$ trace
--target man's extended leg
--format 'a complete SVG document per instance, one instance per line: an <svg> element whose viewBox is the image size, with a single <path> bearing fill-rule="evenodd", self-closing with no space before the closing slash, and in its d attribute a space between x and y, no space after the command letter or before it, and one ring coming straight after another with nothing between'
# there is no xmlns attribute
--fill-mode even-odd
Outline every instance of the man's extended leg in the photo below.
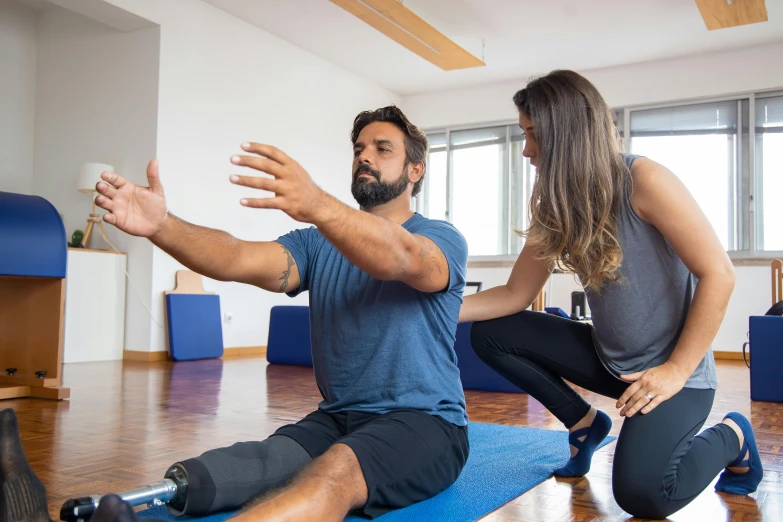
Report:
<svg viewBox="0 0 783 522"><path fill-rule="evenodd" d="M356 456L350 447L338 443L300 472L290 485L272 492L234 518L233 522L254 522L259 520L312 521L342 521L351 510L361 507L367 501L368 491L362 469Z"/></svg>
<svg viewBox="0 0 783 522"><path fill-rule="evenodd" d="M313 460L303 447L291 438L281 435L273 435L264 441L240 442L228 447L210 450L197 457L185 460L172 466L166 476L181 470L186 475L187 489L169 502L168 507L174 514L181 515L201 516L216 512L237 509L264 494L285 485L295 474Z"/></svg>
<svg viewBox="0 0 783 522"><path fill-rule="evenodd" d="M440 417L419 411L405 409L382 414L351 412L335 415L346 434L304 470L286 487L261 498L258 503L239 515L233 522L249 522L253 520L284 520L288 521L311 520L341 521L351 510L358 509L365 515L375 518L395 509L400 509L435 496L453 484L460 474L467 460L469 448L466 426L457 426Z"/></svg>
<svg viewBox="0 0 783 522"><path fill-rule="evenodd" d="M324 454L342 435L337 423L333 417L321 411L315 411L296 423L283 426L267 439L260 442L240 442L228 447L208 451L197 457L181 461L170 468L167 477L176 466L185 472L188 485L185 495L173 499L167 506L176 515L202 516L217 512L238 509L250 502L285 485L301 470L316 458Z"/></svg>

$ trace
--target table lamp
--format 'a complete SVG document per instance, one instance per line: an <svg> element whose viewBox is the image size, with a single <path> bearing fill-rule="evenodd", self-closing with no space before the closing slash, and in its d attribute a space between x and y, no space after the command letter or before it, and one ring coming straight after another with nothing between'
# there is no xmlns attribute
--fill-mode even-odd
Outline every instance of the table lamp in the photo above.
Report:
<svg viewBox="0 0 783 522"><path fill-rule="evenodd" d="M93 201L92 212L88 217L86 230L81 242L82 247L89 248L90 240L93 228L96 223L101 230L101 232L105 237L105 233L102 222L97 213L95 198L97 194L96 186L101 180L101 174L104 172L113 172L115 168L111 165L99 163L85 163L81 168L78 179L77 190L82 193L91 194Z"/></svg>

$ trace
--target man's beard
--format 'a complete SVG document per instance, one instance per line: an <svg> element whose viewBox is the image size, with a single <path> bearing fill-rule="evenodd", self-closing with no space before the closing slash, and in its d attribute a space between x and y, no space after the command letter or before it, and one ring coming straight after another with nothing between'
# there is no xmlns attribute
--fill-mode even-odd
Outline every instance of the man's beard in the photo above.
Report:
<svg viewBox="0 0 783 522"><path fill-rule="evenodd" d="M396 198L405 192L410 182L407 171L407 163L404 167L404 169L398 180L394 182L385 182L381 180L380 172L369 167L369 165L363 164L355 171L351 188L352 193L355 199L362 208L370 208L385 204ZM368 179L358 178L361 173L366 173L375 178L376 182L373 182Z"/></svg>

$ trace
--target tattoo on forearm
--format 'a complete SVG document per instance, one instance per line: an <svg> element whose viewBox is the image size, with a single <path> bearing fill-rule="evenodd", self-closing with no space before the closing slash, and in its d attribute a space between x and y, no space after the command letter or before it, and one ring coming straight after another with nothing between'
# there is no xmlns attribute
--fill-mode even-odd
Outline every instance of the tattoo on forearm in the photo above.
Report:
<svg viewBox="0 0 783 522"><path fill-rule="evenodd" d="M291 269L295 264L293 257L290 252L286 247L281 245L287 257L287 269L283 273L279 280L282 281L280 288L281 293L286 290L288 286Z"/></svg>

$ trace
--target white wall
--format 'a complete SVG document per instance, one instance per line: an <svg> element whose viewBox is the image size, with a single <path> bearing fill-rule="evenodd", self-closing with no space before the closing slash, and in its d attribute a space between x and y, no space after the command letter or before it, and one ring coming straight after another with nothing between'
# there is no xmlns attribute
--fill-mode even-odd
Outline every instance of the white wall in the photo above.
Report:
<svg viewBox="0 0 783 522"><path fill-rule="evenodd" d="M117 171L133 181L146 184L144 174L147 161L156 155L159 31L156 27L124 33L60 7L41 13L39 18L35 139L35 168L33 192L50 200L63 216L68 238L75 229L85 230L87 217L91 210L91 196L77 192L76 184L80 166L85 162L111 163ZM115 246L128 254L128 271L145 302L149 305L152 276L152 247L148 241L130 237L107 226L108 235ZM129 284L126 305L125 348L129 350L149 350L150 318L136 292ZM92 247L107 248L98 231L93 231Z"/></svg>
<svg viewBox="0 0 783 522"><path fill-rule="evenodd" d="M618 108L759 91L783 89L783 42L750 48L588 71L581 72L596 85L610 105ZM411 119L422 127L431 129L453 125L466 125L515 120L517 113L512 101L513 94L525 85L526 79L459 90L405 97L401 105ZM749 315L762 314L770 307L769 267L743 267L736 267L737 282L723 323L713 345L717 351L739 351L746 338ZM570 312L570 292L579 287L570 276L560 275L553 278L550 303ZM505 283L511 268L471 268L468 276L485 281L485 288Z"/></svg>
<svg viewBox="0 0 783 522"><path fill-rule="evenodd" d="M594 83L611 107L623 107L697 98L720 96L753 91L783 88L783 42L767 45L717 53L690 56L678 59L658 61L580 72ZM512 99L515 92L524 87L527 77L522 79L459 90L410 96L404 98L401 105L411 119L423 128L435 128L445 126L516 120L517 114Z"/></svg>
<svg viewBox="0 0 783 522"><path fill-rule="evenodd" d="M307 168L320 186L346 202L350 202L350 169L352 154L348 133L357 112L400 101L392 93L316 57L210 5L194 0L107 0L113 4L161 25L161 38L158 133L157 146L162 178L172 212L197 224L222 229L244 239L269 240L301 226L279 211L248 210L239 205L240 196L249 192L228 183L228 176L238 170L229 163L229 157L239 151L240 142L251 140L277 145ZM306 294L293 300L241 284L205 281L206 288L220 293L222 310L234 314L234 324L224 324L224 343L226 347L266 345L269 311L274 304L306 303ZM166 254L156 249L153 254L152 302L154 315L163 323L163 291L173 288L175 271L181 267ZM164 331L154 325L150 345L152 352L166 349Z"/></svg>
<svg viewBox="0 0 783 522"><path fill-rule="evenodd" d="M34 12L10 2L0 2L0 191L28 194L32 193L34 157L33 153L34 137L36 70L36 16Z"/></svg>

